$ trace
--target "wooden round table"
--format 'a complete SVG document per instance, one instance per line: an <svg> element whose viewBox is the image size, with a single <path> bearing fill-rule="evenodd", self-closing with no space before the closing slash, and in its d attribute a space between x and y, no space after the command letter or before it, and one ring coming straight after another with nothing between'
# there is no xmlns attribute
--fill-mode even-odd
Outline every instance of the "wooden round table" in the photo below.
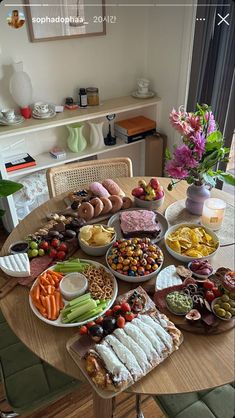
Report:
<svg viewBox="0 0 235 418"><path fill-rule="evenodd" d="M184 341L179 350L137 383L127 390L138 394L173 394L197 391L222 385L233 381L234 377L233 361L234 357L234 332L231 330L218 335L201 335L184 332ZM19 285L0 302L0 306L9 325L22 342L39 357L61 371L78 379L84 379L66 349L66 342L77 333L77 328L59 328L48 325L38 319L30 309L28 298L29 290ZM62 197L52 199L40 206L27 216L13 231L4 244L1 255L6 255L10 244L23 238L30 233L34 232L45 223L46 214L66 208ZM171 192L166 191L169 180L163 178L159 179L165 190L165 201L159 212L163 213L170 204L185 197L187 184L183 182L179 183ZM214 269L223 266L234 269L234 245L219 248L218 254L213 259ZM111 418L111 401L102 399L94 393L94 417ZM122 178L117 181L126 194L130 196L132 188L136 186L137 182L140 178ZM215 188L212 192L213 197L221 197L227 202L233 205L233 197ZM180 264L166 252L163 241L159 245L165 254L164 267L170 264ZM120 294L136 286L118 280ZM80 249L76 254L81 258L87 258ZM100 257L96 261L105 263L104 258ZM0 286L5 280L0 277Z"/></svg>

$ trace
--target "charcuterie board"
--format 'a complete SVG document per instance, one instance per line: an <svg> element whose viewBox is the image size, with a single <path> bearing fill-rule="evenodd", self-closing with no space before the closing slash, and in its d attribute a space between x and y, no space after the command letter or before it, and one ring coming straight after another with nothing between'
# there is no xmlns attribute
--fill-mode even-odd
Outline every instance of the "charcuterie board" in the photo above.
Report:
<svg viewBox="0 0 235 418"><path fill-rule="evenodd" d="M107 399L115 396L126 389L152 371L161 363L178 349L183 341L183 334L170 322L166 316L155 310L155 312L150 313L140 314L133 320L133 324L129 322L122 328L118 328L103 338L99 343L95 343L86 335L72 337L66 344L67 350L81 371L98 395ZM95 363L95 372L88 369ZM148 321L155 326L152 329Z"/></svg>
<svg viewBox="0 0 235 418"><path fill-rule="evenodd" d="M165 297L168 292L177 290L181 290L182 285L177 285L179 286L174 286L170 288L155 292L154 301L161 312L165 314L179 329L190 332L198 334L213 334L213 335L222 333L231 329L235 326L235 318L228 321L224 321L220 319L208 311L207 316L208 320L212 319L212 324L208 325L201 320L195 321L194 322L186 320L185 316L173 314L167 307Z"/></svg>

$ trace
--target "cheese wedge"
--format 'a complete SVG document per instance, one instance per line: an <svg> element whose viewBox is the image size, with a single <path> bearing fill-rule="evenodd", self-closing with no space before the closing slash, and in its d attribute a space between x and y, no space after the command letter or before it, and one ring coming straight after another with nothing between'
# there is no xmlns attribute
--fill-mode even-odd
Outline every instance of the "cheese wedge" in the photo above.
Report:
<svg viewBox="0 0 235 418"><path fill-rule="evenodd" d="M162 290L162 289L176 285L178 285L182 283L182 281L181 279L176 272L176 267L173 265L171 265L165 268L158 274L156 282L156 286L155 290Z"/></svg>
<svg viewBox="0 0 235 418"><path fill-rule="evenodd" d="M21 253L17 254L7 256L1 257L0 258L0 267L7 275L15 277L25 277L30 276L30 265L28 255L25 253Z"/></svg>

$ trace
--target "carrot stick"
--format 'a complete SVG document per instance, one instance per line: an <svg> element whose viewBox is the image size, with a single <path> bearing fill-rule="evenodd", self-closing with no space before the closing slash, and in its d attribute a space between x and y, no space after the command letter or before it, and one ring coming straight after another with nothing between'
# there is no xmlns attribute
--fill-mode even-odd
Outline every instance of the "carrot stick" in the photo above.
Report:
<svg viewBox="0 0 235 418"><path fill-rule="evenodd" d="M47 305L45 300L45 296L41 295L40 294L40 299L41 303L45 309L46 311Z"/></svg>
<svg viewBox="0 0 235 418"><path fill-rule="evenodd" d="M43 277L45 278L41 279L41 283L44 285L50 285L51 283L49 279L47 278L49 277Z"/></svg>
<svg viewBox="0 0 235 418"><path fill-rule="evenodd" d="M45 301L47 306L46 311L47 311L48 319L52 319L52 314L51 316L52 312L51 305L50 297L49 295L45 297Z"/></svg>
<svg viewBox="0 0 235 418"><path fill-rule="evenodd" d="M49 284L55 285L55 282L51 274L48 273L47 276L47 280L51 283Z"/></svg>
<svg viewBox="0 0 235 418"><path fill-rule="evenodd" d="M40 283L39 285L41 290L40 294L41 293L44 297L45 296L47 295L47 291L45 287L43 287L45 286Z"/></svg>
<svg viewBox="0 0 235 418"><path fill-rule="evenodd" d="M60 296L61 296L60 292L56 291L55 292L54 296L55 294L56 308L58 315L60 311L61 306L60 308Z"/></svg>
<svg viewBox="0 0 235 418"><path fill-rule="evenodd" d="M46 313L46 310L40 302L36 301L34 301L34 304L40 312L41 313Z"/></svg>
<svg viewBox="0 0 235 418"><path fill-rule="evenodd" d="M35 299L39 301L40 297L40 287L38 283L34 288L35 290L34 289L35 294L34 292L35 298Z"/></svg>
<svg viewBox="0 0 235 418"><path fill-rule="evenodd" d="M56 319L58 315L57 316L56 302L55 297L54 295L50 295L51 307L51 319L55 320Z"/></svg>
<svg viewBox="0 0 235 418"><path fill-rule="evenodd" d="M50 295L54 294L55 288L54 286L50 285L48 285L47 288L47 293Z"/></svg>
<svg viewBox="0 0 235 418"><path fill-rule="evenodd" d="M61 292L60 295L60 309L63 309L64 305L64 301L63 303Z"/></svg>

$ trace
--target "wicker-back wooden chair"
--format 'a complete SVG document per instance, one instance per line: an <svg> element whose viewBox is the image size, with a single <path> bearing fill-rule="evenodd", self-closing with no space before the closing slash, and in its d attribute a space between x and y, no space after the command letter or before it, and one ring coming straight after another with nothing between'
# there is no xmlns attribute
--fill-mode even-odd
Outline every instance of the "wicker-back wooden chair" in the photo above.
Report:
<svg viewBox="0 0 235 418"><path fill-rule="evenodd" d="M87 186L94 181L101 181L107 178L110 178L114 180L118 177L133 177L132 162L129 158L114 158L110 159L93 160L82 162L78 162L70 164L66 164L48 169L46 174L50 198L55 197L62 193L83 188Z"/></svg>

